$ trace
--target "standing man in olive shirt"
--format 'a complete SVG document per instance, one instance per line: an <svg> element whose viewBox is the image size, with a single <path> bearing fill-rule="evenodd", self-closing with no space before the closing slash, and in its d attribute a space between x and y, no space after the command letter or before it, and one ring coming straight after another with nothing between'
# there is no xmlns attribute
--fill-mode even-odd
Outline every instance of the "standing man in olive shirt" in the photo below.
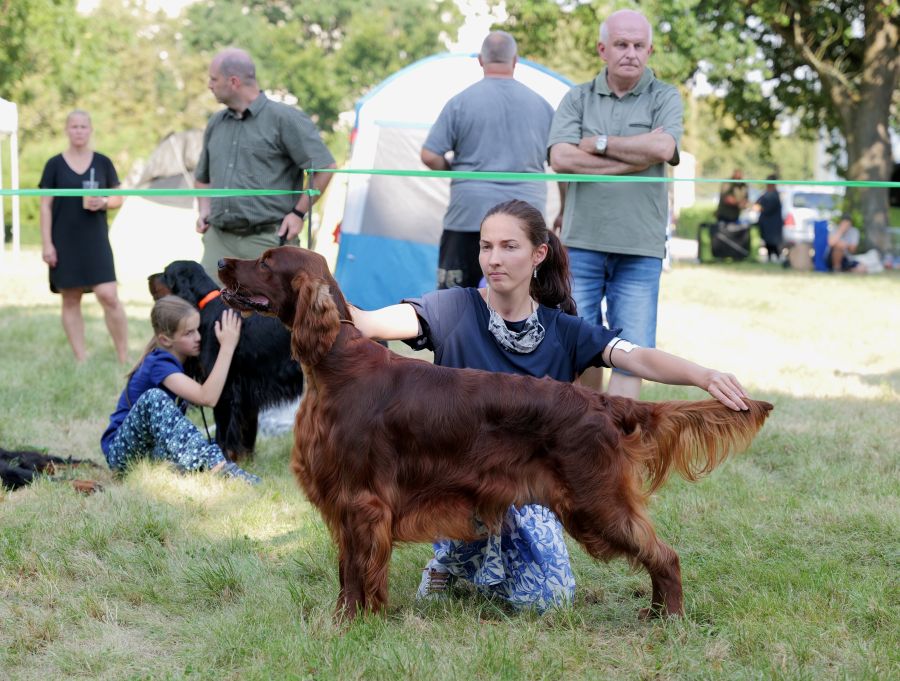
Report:
<svg viewBox="0 0 900 681"><path fill-rule="evenodd" d="M658 80L646 64L653 50L652 29L645 15L632 10L619 10L610 15L600 26L597 51L606 65L594 80L572 88L561 101L553 119L548 142L550 162L555 172L665 178L667 165L679 164L678 147L683 129L683 106L677 88ZM655 347L659 285L665 251L668 189L664 182L600 182L596 183L571 183L567 193L561 240L567 248L573 281L572 292L579 314L593 324L602 323L601 302L606 297L608 326L622 329L622 337L639 346ZM638 399L642 379L616 368L609 379L608 393ZM591 386L600 388L596 373Z"/></svg>
<svg viewBox="0 0 900 681"><path fill-rule="evenodd" d="M230 48L216 54L210 65L208 86L218 101L227 107L212 116L205 131L203 148L195 172L195 187L203 188L302 190L304 168L336 168L334 158L322 141L319 131L307 115L297 108L270 100L258 88L253 60L245 50ZM223 257L254 258L283 240L297 245L304 218L317 198L307 195L282 194L265 196L198 198L199 215L196 230L203 235L204 251L202 265L212 278L217 278L217 261ZM314 176L311 188L323 192L332 178L330 173L321 173Z"/></svg>

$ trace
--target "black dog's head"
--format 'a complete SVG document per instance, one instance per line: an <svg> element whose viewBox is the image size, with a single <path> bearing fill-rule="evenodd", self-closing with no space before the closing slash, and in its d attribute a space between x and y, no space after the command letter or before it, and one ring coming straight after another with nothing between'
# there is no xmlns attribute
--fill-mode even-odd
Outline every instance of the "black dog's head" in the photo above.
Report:
<svg viewBox="0 0 900 681"><path fill-rule="evenodd" d="M212 291L219 290L219 286L205 271L198 262L186 260L179 260L168 264L162 273L153 274L148 277L148 286L153 299L157 300L166 295L176 295L196 305Z"/></svg>

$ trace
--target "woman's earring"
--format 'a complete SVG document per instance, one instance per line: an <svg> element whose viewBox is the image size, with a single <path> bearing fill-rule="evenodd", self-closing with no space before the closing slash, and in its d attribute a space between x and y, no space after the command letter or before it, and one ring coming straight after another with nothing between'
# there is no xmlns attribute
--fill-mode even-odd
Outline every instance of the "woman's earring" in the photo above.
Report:
<svg viewBox="0 0 900 681"><path fill-rule="evenodd" d="M533 278L536 279L537 279L538 275L538 269L536 266L533 270Z"/></svg>

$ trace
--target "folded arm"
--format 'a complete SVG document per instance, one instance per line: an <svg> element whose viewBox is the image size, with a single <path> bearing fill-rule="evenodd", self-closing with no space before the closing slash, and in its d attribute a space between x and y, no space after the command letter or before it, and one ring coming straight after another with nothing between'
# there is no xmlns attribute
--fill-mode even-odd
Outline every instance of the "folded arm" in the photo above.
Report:
<svg viewBox="0 0 900 681"><path fill-rule="evenodd" d="M625 162L609 156L601 156L585 151L578 145L567 143L557 143L550 148L550 160L551 166L556 173L594 174L605 175L624 175L636 173L646 169L651 164L634 164Z"/></svg>

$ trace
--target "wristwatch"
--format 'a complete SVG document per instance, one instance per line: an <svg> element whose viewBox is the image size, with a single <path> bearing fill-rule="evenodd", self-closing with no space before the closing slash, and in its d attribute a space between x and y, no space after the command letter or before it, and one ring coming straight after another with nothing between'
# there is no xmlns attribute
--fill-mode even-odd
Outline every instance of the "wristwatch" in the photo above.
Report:
<svg viewBox="0 0 900 681"><path fill-rule="evenodd" d="M606 152L608 144L608 136L604 134L601 134L597 136L595 143L595 147L596 153L603 156Z"/></svg>
<svg viewBox="0 0 900 681"><path fill-rule="evenodd" d="M291 209L291 213L292 213L297 216L301 219L301 222L305 217L305 213L299 210L295 207Z"/></svg>

